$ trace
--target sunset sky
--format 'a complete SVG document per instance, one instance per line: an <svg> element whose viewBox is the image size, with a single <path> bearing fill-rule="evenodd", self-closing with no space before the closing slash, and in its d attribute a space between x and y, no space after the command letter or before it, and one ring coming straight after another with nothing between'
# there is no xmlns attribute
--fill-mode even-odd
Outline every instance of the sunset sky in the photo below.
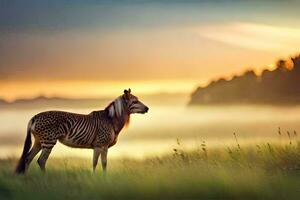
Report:
<svg viewBox="0 0 300 200"><path fill-rule="evenodd" d="M283 1L259 0L228 0L176 1L113 1L98 1L94 0L82 1L77 0L73 1L39 1L31 0L27 1L1 0L0 5L0 98L11 100L18 98L29 98L43 94L47 96L88 97L114 96L118 94L125 88L131 87L135 92L147 94L161 92L181 92L189 93L200 84L205 84L212 79L222 76L229 76L234 73L240 73L247 69L255 67L259 70L270 66L280 58L285 58L300 52L300 38L299 9L300 3L292 0Z"/></svg>

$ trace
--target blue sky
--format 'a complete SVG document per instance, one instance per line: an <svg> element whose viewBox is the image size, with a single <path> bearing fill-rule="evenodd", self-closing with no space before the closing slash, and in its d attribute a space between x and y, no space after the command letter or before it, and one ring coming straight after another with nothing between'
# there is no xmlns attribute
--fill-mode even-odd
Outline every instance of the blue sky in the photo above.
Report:
<svg viewBox="0 0 300 200"><path fill-rule="evenodd" d="M195 25L202 22L206 23L218 21L243 20L273 22L274 18L280 23L282 17L291 20L298 15L296 5L300 4L292 0L278 1L264 0L260 1L234 0L174 1L82 1L57 0L49 1L27 0L29 1L1 0L0 15L0 25L1 31L52 31L75 30L100 28L103 29L116 29L134 27L138 28L149 27L188 25ZM264 16L269 18L264 20Z"/></svg>

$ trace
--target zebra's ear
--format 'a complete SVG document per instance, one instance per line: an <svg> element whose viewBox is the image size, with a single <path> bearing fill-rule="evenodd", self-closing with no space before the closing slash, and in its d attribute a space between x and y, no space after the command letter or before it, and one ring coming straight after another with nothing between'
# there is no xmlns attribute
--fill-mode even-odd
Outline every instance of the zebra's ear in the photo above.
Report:
<svg viewBox="0 0 300 200"><path fill-rule="evenodd" d="M124 95L126 99L129 99L130 98L130 94L131 90L130 89L128 90L125 89L124 91Z"/></svg>

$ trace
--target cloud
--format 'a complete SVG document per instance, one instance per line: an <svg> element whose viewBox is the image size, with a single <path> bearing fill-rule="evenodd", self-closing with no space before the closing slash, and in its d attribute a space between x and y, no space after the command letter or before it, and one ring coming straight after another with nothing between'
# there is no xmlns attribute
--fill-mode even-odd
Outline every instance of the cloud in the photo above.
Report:
<svg viewBox="0 0 300 200"><path fill-rule="evenodd" d="M196 30L198 35L204 38L224 43L230 45L245 48L257 50L274 51L289 51L293 52L297 51L300 44L300 28L293 28L278 26L274 26L262 24L252 23L236 22L238 23L233 23L218 25L214 25L204 26Z"/></svg>

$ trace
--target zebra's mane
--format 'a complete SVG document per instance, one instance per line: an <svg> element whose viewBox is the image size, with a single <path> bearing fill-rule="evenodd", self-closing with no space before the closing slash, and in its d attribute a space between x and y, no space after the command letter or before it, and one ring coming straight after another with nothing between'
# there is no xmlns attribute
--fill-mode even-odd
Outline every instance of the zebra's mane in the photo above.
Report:
<svg viewBox="0 0 300 200"><path fill-rule="evenodd" d="M120 97L117 98L106 107L107 112L108 110L108 115L113 118L115 117L119 117L123 116L124 112L125 112L123 99L121 95Z"/></svg>
<svg viewBox="0 0 300 200"><path fill-rule="evenodd" d="M123 120L125 127L129 125L130 120L130 116L126 110L125 111L124 100L122 97L123 96L120 96L117 98L106 107L105 110L107 110L109 117L111 117L113 119L117 119L122 121Z"/></svg>

